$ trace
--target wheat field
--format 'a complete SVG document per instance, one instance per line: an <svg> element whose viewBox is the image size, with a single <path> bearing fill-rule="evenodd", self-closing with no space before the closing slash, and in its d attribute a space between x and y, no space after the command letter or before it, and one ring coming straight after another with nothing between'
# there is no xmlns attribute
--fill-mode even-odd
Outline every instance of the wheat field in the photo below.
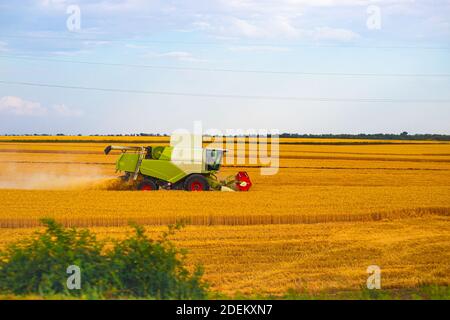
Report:
<svg viewBox="0 0 450 320"><path fill-rule="evenodd" d="M132 221L144 224L151 235L168 224L183 220L188 226L173 238L176 244L189 250L190 264L202 264L205 268L205 277L215 290L229 294L243 293L247 294L258 293L283 294L289 289L312 291L357 290L365 285L367 266L374 264L381 266L383 288L409 288L424 284L450 285L450 143L427 141L377 141L318 139L280 139L280 168L277 174L269 176L260 175L259 164L235 165L226 162L221 174L225 176L240 170L248 171L254 184L249 193L191 193L179 191L140 192L120 190L115 182L114 163L117 154L106 156L101 151L113 140L127 145L168 144L168 137L0 137L0 247L39 230L39 218L52 217L68 226L89 227L103 239L124 237L130 230L127 224Z"/></svg>

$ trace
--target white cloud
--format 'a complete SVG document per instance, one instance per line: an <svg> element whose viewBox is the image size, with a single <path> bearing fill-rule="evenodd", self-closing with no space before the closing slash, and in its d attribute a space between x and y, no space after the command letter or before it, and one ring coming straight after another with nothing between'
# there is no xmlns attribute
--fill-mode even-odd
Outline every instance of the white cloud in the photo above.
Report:
<svg viewBox="0 0 450 320"><path fill-rule="evenodd" d="M26 100L16 96L5 96L0 99L0 114L8 114L18 116L36 116L53 115L61 117L78 117L83 115L83 112L81 110L75 109L70 108L63 104L53 106L50 110L42 105L38 102Z"/></svg>
<svg viewBox="0 0 450 320"><path fill-rule="evenodd" d="M50 18L60 21L68 4L79 4L83 19L88 19L91 31L101 31L104 37L109 38L139 39L161 35L170 39L172 33L196 32L213 39L266 39L275 40L310 39L329 39L337 41L350 41L359 37L372 37L375 33L369 32L365 25L366 7L374 4L382 8L386 23L386 31L389 22L389 34L385 34L386 38L399 35L406 39L415 38L414 34L421 30L426 36L435 35L444 40L448 39L449 28L447 22L448 0L442 1L434 0L428 5L427 1L407 0L212 0L204 1L152 0L39 0L32 2L38 5L39 12L46 14L44 21ZM115 42L88 42L79 42L81 48L95 49L99 46L114 46ZM81 31L83 36L94 35L84 25ZM53 41L45 44L46 48L54 46ZM45 26L58 24L45 22ZM63 51L60 47L50 51ZM178 57L185 61L193 59Z"/></svg>
<svg viewBox="0 0 450 320"><path fill-rule="evenodd" d="M71 57L83 55L91 53L91 51L89 50L69 50L63 51L59 50L61 51L52 51L51 54L56 56Z"/></svg>
<svg viewBox="0 0 450 320"><path fill-rule="evenodd" d="M145 0L68 0L38 0L37 4L39 8L48 12L59 12L57 13L65 12L69 5L77 5L80 7L82 15L96 15L105 18L105 15L112 15L119 16L125 14L137 14L145 12L149 13L153 13L157 12L162 14L166 12L170 12L174 10L175 6L170 4L170 1L163 1L155 0L151 1Z"/></svg>
<svg viewBox="0 0 450 320"><path fill-rule="evenodd" d="M31 101L25 100L19 97L13 96L5 96L0 99L0 113L11 114L19 116L37 116L45 114L48 110L46 108L42 107L40 103Z"/></svg>
<svg viewBox="0 0 450 320"><path fill-rule="evenodd" d="M135 49L149 49L149 46L143 45L130 44L126 44L125 46L126 48Z"/></svg>
<svg viewBox="0 0 450 320"><path fill-rule="evenodd" d="M269 46L253 46L249 45L251 46L232 46L227 49L233 52L286 52L290 51L290 48L285 47Z"/></svg>
<svg viewBox="0 0 450 320"><path fill-rule="evenodd" d="M266 29L261 28L256 25L249 22L243 19L233 18L231 18L230 28L228 30L232 31L233 32L237 34L235 35L241 35L247 37L263 37L267 34L268 28Z"/></svg>
<svg viewBox="0 0 450 320"><path fill-rule="evenodd" d="M362 6L366 6L372 4L388 5L395 4L414 3L414 0L280 0L276 1L270 0L218 0L224 7L228 7L237 10L244 10L256 12L278 10L282 9L286 12L292 10L308 7L341 7Z"/></svg>
<svg viewBox="0 0 450 320"><path fill-rule="evenodd" d="M220 36L231 37L262 38L294 38L300 35L301 31L293 25L293 22L291 18L286 16L274 16L250 18L241 18L226 16L219 19L206 17L210 21L197 21L193 23L193 26L199 30L206 31Z"/></svg>
<svg viewBox="0 0 450 320"><path fill-rule="evenodd" d="M358 34L350 30L346 29L335 28L325 27L320 27L311 32L311 36L316 39L321 40L328 40L347 41L351 41L356 39L360 37Z"/></svg>
<svg viewBox="0 0 450 320"><path fill-rule="evenodd" d="M205 3L200 2L197 8L202 8L206 5L210 8L231 8L235 10L240 10L259 11L265 8L289 8L289 9L301 7L328 7L351 6L364 6L370 3L385 4L392 4L411 3L415 0L276 0L210 0ZM155 0L151 1L145 0L79 0L75 1L65 0L38 0L37 2L40 7L47 8L62 8L72 4L77 4L91 11L96 10L100 12L106 12L143 11L157 8L162 12L172 12L188 8L196 8L196 4L192 2L182 2L174 0L162 1Z"/></svg>
<svg viewBox="0 0 450 320"><path fill-rule="evenodd" d="M396 7L403 8L418 7L418 1L412 0L276 0L213 0L207 3L213 10L214 14L202 13L198 13L191 25L194 29L204 32L216 37L263 39L289 40L296 39L319 40L352 41L365 35L367 31L364 24L366 16L365 7L375 4L381 6L386 13L389 8Z"/></svg>
<svg viewBox="0 0 450 320"><path fill-rule="evenodd" d="M237 38L241 37L259 39L298 39L321 40L350 41L354 40L360 37L356 32L348 29L327 27L303 28L295 26L295 18L285 16L263 17L258 17L247 20L240 18L228 18L205 22L196 22L194 25L198 28L211 33L226 37Z"/></svg>
<svg viewBox="0 0 450 320"><path fill-rule="evenodd" d="M0 42L0 52L5 52L9 51L8 44L7 42L1 41Z"/></svg>
<svg viewBox="0 0 450 320"><path fill-rule="evenodd" d="M159 57L166 57L173 58L179 60L189 60L193 58L192 54L188 52L180 51L171 51L173 52L169 52L158 54Z"/></svg>
<svg viewBox="0 0 450 320"><path fill-rule="evenodd" d="M185 51L176 51L158 52L152 51L152 47L150 46L138 44L132 44L130 43L125 45L125 47L134 50L138 50L142 52L142 57L154 59L155 58L167 59L185 62L205 62L206 60L195 57L191 52Z"/></svg>
<svg viewBox="0 0 450 320"><path fill-rule="evenodd" d="M79 117L83 115L83 114L82 110L74 109L69 108L69 107L64 104L60 104L58 105L54 105L52 108L56 115L66 117Z"/></svg>
<svg viewBox="0 0 450 320"><path fill-rule="evenodd" d="M40 5L44 7L53 6L68 5L68 1L64 0L39 0L38 3Z"/></svg>
<svg viewBox="0 0 450 320"><path fill-rule="evenodd" d="M207 60L200 59L194 56L192 53L184 51L168 51L170 52L158 53L151 52L144 55L147 57L151 57L164 58L173 59L178 61L189 62L204 62Z"/></svg>

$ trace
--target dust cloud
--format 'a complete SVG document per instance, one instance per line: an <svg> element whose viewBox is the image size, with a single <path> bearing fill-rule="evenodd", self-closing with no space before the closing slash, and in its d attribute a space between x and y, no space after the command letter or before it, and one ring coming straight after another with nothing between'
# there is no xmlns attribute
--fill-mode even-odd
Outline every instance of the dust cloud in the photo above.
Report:
<svg viewBox="0 0 450 320"><path fill-rule="evenodd" d="M116 175L107 173L114 172L110 167L104 168L94 165L68 164L46 163L9 163L0 165L0 189L42 190L90 190L125 190L129 187L119 179Z"/></svg>

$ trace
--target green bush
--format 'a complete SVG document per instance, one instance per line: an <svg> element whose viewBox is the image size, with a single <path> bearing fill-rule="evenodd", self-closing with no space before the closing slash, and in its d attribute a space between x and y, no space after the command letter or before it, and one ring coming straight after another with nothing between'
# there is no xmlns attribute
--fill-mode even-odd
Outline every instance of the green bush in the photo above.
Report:
<svg viewBox="0 0 450 320"><path fill-rule="evenodd" d="M188 298L200 299L206 297L205 284L200 280L203 273L201 268L197 267L192 274L184 267L185 252L174 247L173 243L168 240L168 236L172 234L181 225L169 226L169 232L164 232L159 240L154 241L145 236L143 227L135 225L135 236L120 242L116 242L114 249L109 252L108 259L111 263L112 269L110 274L113 287L119 290L121 294L141 297L144 296L149 296L161 299L167 299L174 298L183 299Z"/></svg>
<svg viewBox="0 0 450 320"><path fill-rule="evenodd" d="M134 225L135 234L122 241L115 241L111 249L105 250L105 243L97 240L95 236L87 230L79 230L72 228L65 228L49 218L41 221L47 227L43 233L38 233L37 237L20 241L9 246L0 255L0 292L4 294L13 294L17 295L34 294L45 296L56 295L78 296L102 298L138 297L162 299L201 299L207 296L206 284L202 280L202 270L198 267L191 273L185 266L185 252L176 248L168 239L181 225L169 226L169 232L164 232L159 239L153 240L145 235L144 227ZM66 272L69 265L77 265L81 271L81 289L68 290L66 282L69 276Z"/></svg>

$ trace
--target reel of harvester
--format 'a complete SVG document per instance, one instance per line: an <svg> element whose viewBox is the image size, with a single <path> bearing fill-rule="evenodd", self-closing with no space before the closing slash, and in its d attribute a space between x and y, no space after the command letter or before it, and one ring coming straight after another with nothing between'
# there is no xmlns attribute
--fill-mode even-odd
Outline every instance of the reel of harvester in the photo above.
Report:
<svg viewBox="0 0 450 320"><path fill-rule="evenodd" d="M223 180L219 180L215 175L211 175L210 184L213 189L220 191L249 191L252 185L249 175L244 171L240 171L235 175L231 175Z"/></svg>

